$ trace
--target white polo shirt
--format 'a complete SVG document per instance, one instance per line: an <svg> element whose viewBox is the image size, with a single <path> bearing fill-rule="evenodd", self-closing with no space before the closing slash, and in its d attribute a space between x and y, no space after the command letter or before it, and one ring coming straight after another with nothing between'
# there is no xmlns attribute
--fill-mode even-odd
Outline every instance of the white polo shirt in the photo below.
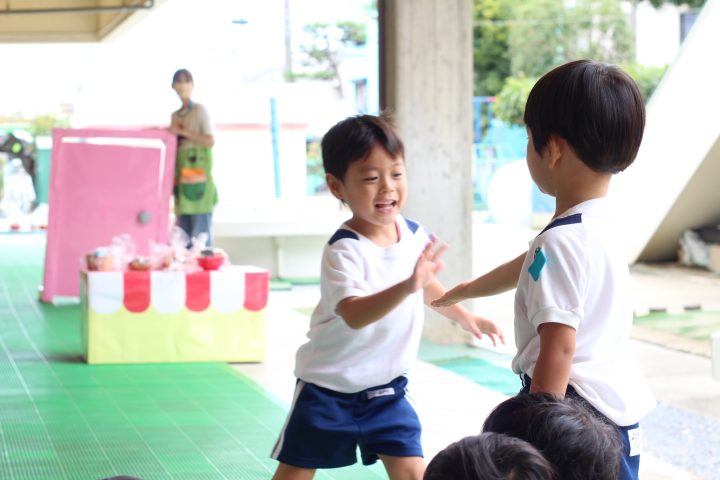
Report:
<svg viewBox="0 0 720 480"><path fill-rule="evenodd" d="M386 289L410 277L420 255L430 239L424 228L398 215L396 222L400 236L399 243L384 248L343 224L324 248L321 270L321 299L311 317L308 341L297 350L295 374L298 379L343 393L352 393L384 384L407 372L417 356L424 318L423 289L409 296L385 317L361 329L353 331L335 311L340 300L354 296L366 296Z"/></svg>
<svg viewBox="0 0 720 480"><path fill-rule="evenodd" d="M540 340L537 331L542 323L559 323L576 329L576 348L571 369L569 382L582 397L619 426L627 426L636 423L654 407L655 401L631 348L630 337L633 318L630 278L625 254L618 241L622 234L614 229L608 199L602 198L584 202L566 211L546 227L530 244L529 252L522 267L515 299L515 334L518 351L511 365L516 374L527 373L531 378L540 350Z"/></svg>

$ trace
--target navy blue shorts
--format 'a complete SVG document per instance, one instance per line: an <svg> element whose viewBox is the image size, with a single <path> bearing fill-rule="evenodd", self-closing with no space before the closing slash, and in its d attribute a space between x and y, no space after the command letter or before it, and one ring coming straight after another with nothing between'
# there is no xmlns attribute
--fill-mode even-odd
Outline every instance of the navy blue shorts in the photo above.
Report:
<svg viewBox="0 0 720 480"><path fill-rule="evenodd" d="M303 468L334 468L347 466L357 463L356 449L359 445L363 464L370 465L376 462L379 455L403 457L422 457L421 428L415 409L406 397L407 377L399 377L388 384L375 387L360 392L349 394L341 393L298 380L293 403L282 431L270 457L282 463Z"/></svg>
<svg viewBox="0 0 720 480"><path fill-rule="evenodd" d="M566 392L566 396L582 400L583 404L597 416L603 419L609 424L613 425L617 428L623 443L623 448L620 460L620 471L619 480L638 480L639 476L641 433L639 422L628 426L618 426L595 408L575 391L573 387L568 385ZM529 393L531 384L531 379L528 375L524 374L521 378L523 386L520 393Z"/></svg>

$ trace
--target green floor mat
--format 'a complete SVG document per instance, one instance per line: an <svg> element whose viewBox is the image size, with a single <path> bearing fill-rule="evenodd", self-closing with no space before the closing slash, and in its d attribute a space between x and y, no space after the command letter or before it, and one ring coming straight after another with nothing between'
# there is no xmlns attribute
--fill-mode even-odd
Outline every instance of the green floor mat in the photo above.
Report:
<svg viewBox="0 0 720 480"><path fill-rule="evenodd" d="M57 307L37 302L37 286L41 283L44 234L0 237L0 478L4 480L93 480L115 475L131 475L146 479L269 479L277 464L268 455L285 420L286 410L273 396L226 364L216 363L88 366L80 359L79 306ZM318 472L317 479L361 479L386 478L380 465L370 468L358 466Z"/></svg>
<svg viewBox="0 0 720 480"><path fill-rule="evenodd" d="M720 331L720 312L716 311L689 311L682 313L651 313L647 315L639 316L635 317L634 324L640 326L678 336L693 341L708 342L713 332Z"/></svg>
<svg viewBox="0 0 720 480"><path fill-rule="evenodd" d="M518 375L512 372L510 366L511 356L488 350L465 345L443 345L434 343L428 340L424 339L421 344L419 352L420 359L451 371L483 386L507 395L516 395L522 386Z"/></svg>

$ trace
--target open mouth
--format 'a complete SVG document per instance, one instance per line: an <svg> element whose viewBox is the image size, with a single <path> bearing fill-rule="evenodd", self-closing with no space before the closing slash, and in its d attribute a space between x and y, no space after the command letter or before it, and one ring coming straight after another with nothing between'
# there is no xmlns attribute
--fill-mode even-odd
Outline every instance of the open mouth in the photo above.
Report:
<svg viewBox="0 0 720 480"><path fill-rule="evenodd" d="M397 201L393 200L391 201L375 203L375 208L381 210L390 210L394 208L397 204Z"/></svg>

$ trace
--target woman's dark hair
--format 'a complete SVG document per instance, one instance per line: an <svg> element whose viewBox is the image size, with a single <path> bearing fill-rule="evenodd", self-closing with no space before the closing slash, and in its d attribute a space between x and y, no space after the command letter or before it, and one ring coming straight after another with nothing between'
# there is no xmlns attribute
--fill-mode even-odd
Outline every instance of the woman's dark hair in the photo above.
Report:
<svg viewBox="0 0 720 480"><path fill-rule="evenodd" d="M586 60L577 60L560 66L545 74L532 88L527 101L524 116L524 122L531 132L535 149L540 154L547 145L551 135L556 135L566 140L578 156L588 167L597 172L616 173L625 169L634 161L643 137L645 122L645 109L643 99L635 82L617 66Z"/></svg>
<svg viewBox="0 0 720 480"><path fill-rule="evenodd" d="M398 157L404 155L404 146L388 114L381 114L380 116L366 115L353 116L341 121L328 130L321 143L324 172L331 174L342 181L350 164L356 161L365 159L375 145L382 146L392 157Z"/></svg>
<svg viewBox="0 0 720 480"><path fill-rule="evenodd" d="M185 69L178 69L173 75L172 80L172 84L174 84L185 79L187 79L190 83L194 83L193 77L189 70Z"/></svg>
<svg viewBox="0 0 720 480"><path fill-rule="evenodd" d="M564 480L614 480L619 478L619 473L622 444L618 429L598 413L594 412L584 400L567 397L563 398L543 393L521 393L499 404L488 416L483 426L483 431L501 433L522 439L537 447L555 467L560 478Z"/></svg>
<svg viewBox="0 0 720 480"><path fill-rule="evenodd" d="M554 480L558 478L552 466L535 447L523 440L502 434L487 432L480 435L466 437L448 446L433 458L426 469L423 480Z"/></svg>

